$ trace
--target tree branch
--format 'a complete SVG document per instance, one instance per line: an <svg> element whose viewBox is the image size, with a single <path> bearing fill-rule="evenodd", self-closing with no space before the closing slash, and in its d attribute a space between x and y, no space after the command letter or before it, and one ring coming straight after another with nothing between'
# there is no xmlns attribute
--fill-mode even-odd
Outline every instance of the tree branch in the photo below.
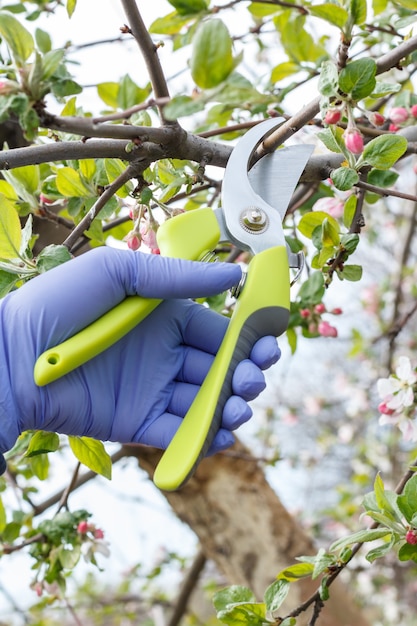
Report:
<svg viewBox="0 0 417 626"><path fill-rule="evenodd" d="M157 47L153 42L139 12L135 0L121 0L122 5L129 23L129 29L136 41L142 53L146 65L153 89L156 98L169 98L170 96L167 84L159 59L157 52ZM164 121L163 108L159 106L159 112L162 120Z"/></svg>

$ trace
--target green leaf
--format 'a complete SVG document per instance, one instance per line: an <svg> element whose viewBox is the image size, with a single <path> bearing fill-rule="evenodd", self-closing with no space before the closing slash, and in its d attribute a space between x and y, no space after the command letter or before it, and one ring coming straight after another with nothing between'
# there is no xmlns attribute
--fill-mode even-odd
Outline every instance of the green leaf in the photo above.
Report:
<svg viewBox="0 0 417 626"><path fill-rule="evenodd" d="M404 136L385 134L377 137L370 141L365 147L360 159L356 165L368 164L381 170L386 170L392 167L397 160L404 154L407 149L408 143Z"/></svg>
<svg viewBox="0 0 417 626"><path fill-rule="evenodd" d="M266 590L264 596L264 600L267 611L273 613L279 609L286 598L288 594L290 587L290 581L283 579L278 579L271 584Z"/></svg>
<svg viewBox="0 0 417 626"><path fill-rule="evenodd" d="M47 454L40 454L33 457L31 457L29 462L31 467L32 471L37 478L42 481L48 478L50 465L49 459Z"/></svg>
<svg viewBox="0 0 417 626"><path fill-rule="evenodd" d="M17 66L22 67L24 63L34 51L34 41L32 36L28 30L14 17L10 14L2 11L0 13L0 34L4 39L9 47Z"/></svg>
<svg viewBox="0 0 417 626"><path fill-rule="evenodd" d="M377 81L374 89L370 96L375 99L378 99L391 94L399 92L401 89L401 85L398 83L384 83Z"/></svg>
<svg viewBox="0 0 417 626"><path fill-rule="evenodd" d="M357 204L357 198L353 193L345 202L344 206L343 223L346 228L350 228L352 222L355 215Z"/></svg>
<svg viewBox="0 0 417 626"><path fill-rule="evenodd" d="M332 3L327 3L323 4L310 6L308 8L309 13L314 16L323 19L328 22L340 28L344 27L347 21L348 17L348 12L342 7Z"/></svg>
<svg viewBox="0 0 417 626"><path fill-rule="evenodd" d="M339 77L336 65L331 61L324 61L322 64L320 74L318 88L320 93L324 96L330 97L337 94L338 86L338 81Z"/></svg>
<svg viewBox="0 0 417 626"><path fill-rule="evenodd" d="M59 436L55 433L43 431L36 431L33 435L31 439L27 450L25 456L28 457L32 457L37 455L56 451L59 447Z"/></svg>
<svg viewBox="0 0 417 626"><path fill-rule="evenodd" d="M397 505L405 517L409 524L417 511L417 476L415 473L407 482L405 486L402 494L398 496L397 501Z"/></svg>
<svg viewBox="0 0 417 626"><path fill-rule="evenodd" d="M110 457L106 451L102 442L88 437L79 437L69 436L68 438L71 449L78 460L91 470L101 475L110 480L112 472L112 463Z"/></svg>
<svg viewBox="0 0 417 626"><path fill-rule="evenodd" d="M344 548L353 544L369 542L386 537L386 536L391 535L391 531L386 528L379 528L375 529L368 529L359 531L347 537L336 540L330 547L330 551L339 551Z"/></svg>
<svg viewBox="0 0 417 626"><path fill-rule="evenodd" d="M328 554L322 549L320 549L315 559L314 568L312 575L312 579L315 579L324 572L328 571L328 568L336 564L336 560L334 555Z"/></svg>
<svg viewBox="0 0 417 626"><path fill-rule="evenodd" d="M345 265L343 266L343 270L338 270L338 276L341 280L345 279L349 281L356 282L361 280L362 276L363 270L362 266L358 265Z"/></svg>
<svg viewBox="0 0 417 626"><path fill-rule="evenodd" d="M119 89L119 83L113 82L105 82L97 85L97 91L98 95L104 103L114 109L118 109L118 101L117 97Z"/></svg>
<svg viewBox="0 0 417 626"><path fill-rule="evenodd" d="M322 242L324 247L336 246L339 245L340 239L339 228L337 224L335 227L334 220L330 222L329 217L324 218L322 225Z"/></svg>
<svg viewBox="0 0 417 626"><path fill-rule="evenodd" d="M265 626L266 618L266 608L264 603L238 603L240 604L231 605L225 609L217 613L217 619L229 626Z"/></svg>
<svg viewBox="0 0 417 626"><path fill-rule="evenodd" d="M359 180L359 176L356 170L349 167L343 166L331 172L331 178L336 188L343 191L346 191L352 188Z"/></svg>
<svg viewBox="0 0 417 626"><path fill-rule="evenodd" d="M117 100L118 106L122 109L127 109L144 101L150 92L148 88L143 89L139 87L131 78L127 73L120 81L117 96Z"/></svg>
<svg viewBox="0 0 417 626"><path fill-rule="evenodd" d="M310 276L302 285L300 289L299 294L300 301L304 304L317 304L321 302L324 295L325 289L323 274L320 272L313 272Z"/></svg>
<svg viewBox="0 0 417 626"><path fill-rule="evenodd" d="M19 279L15 274L2 270L0 270L0 299L2 298L14 288ZM1 231L1 226L0 229Z"/></svg>
<svg viewBox="0 0 417 626"><path fill-rule="evenodd" d="M237 603L253 602L257 601L252 591L246 587L238 585L232 585L217 592L213 598L213 604L216 610L219 611Z"/></svg>
<svg viewBox="0 0 417 626"><path fill-rule="evenodd" d="M28 193L33 194L37 192L39 187L40 179L40 174L39 165L28 165L23 167L13 168L13 175L14 179L24 187Z"/></svg>
<svg viewBox="0 0 417 626"><path fill-rule="evenodd" d="M339 86L343 93L350 94L354 100L360 100L371 94L375 87L376 83L375 77L376 73L376 62L370 58L365 58L352 61L345 66L340 73L339 78Z"/></svg>
<svg viewBox="0 0 417 626"><path fill-rule="evenodd" d="M279 64L274 67L271 72L271 78L270 76L271 83L276 83L296 73L300 70L300 66L292 61L288 61Z"/></svg>
<svg viewBox="0 0 417 626"><path fill-rule="evenodd" d="M158 18L150 25L149 30L150 33L155 33L169 35L175 35L179 33L183 27L187 25L190 19L187 15L186 17L180 15L176 12L173 12L163 17Z"/></svg>
<svg viewBox="0 0 417 626"><path fill-rule="evenodd" d="M124 174L126 170L126 166L122 160L114 158L112 159L108 158L104 160L105 169L109 182L110 183L114 182L120 175ZM133 190L133 184L129 181L118 189L117 195L121 197L125 197L129 195Z"/></svg>
<svg viewBox="0 0 417 626"><path fill-rule="evenodd" d="M327 220L330 225L337 231L339 231L339 226L337 221L331 216L327 213L323 211L312 211L305 214L301 219L298 225L298 230L305 236L311 239L315 230L318 226L322 226L324 220Z"/></svg>
<svg viewBox="0 0 417 626"><path fill-rule="evenodd" d="M351 16L353 23L358 25L363 23L366 21L367 13L367 7L366 0L351 0L350 5L350 10L349 12Z"/></svg>
<svg viewBox="0 0 417 626"><path fill-rule="evenodd" d="M18 257L21 243L21 230L19 216L14 206L2 193L0 196L0 257L4 259L13 259Z"/></svg>
<svg viewBox="0 0 417 626"><path fill-rule="evenodd" d="M68 261L72 258L70 253L67 247L60 244L51 244L44 247L37 257L36 262L37 267L40 273L48 271L51 269Z"/></svg>
<svg viewBox="0 0 417 626"><path fill-rule="evenodd" d="M56 185L59 192L61 194L65 197L91 197L92 195L91 191L85 186L81 179L79 172L70 167L64 167L58 169L56 177Z"/></svg>
<svg viewBox="0 0 417 626"><path fill-rule="evenodd" d="M399 551L398 556L399 560L402 561L413 560L411 561L417 562L417 546L412 544L404 543L406 544L402 545Z"/></svg>
<svg viewBox="0 0 417 626"><path fill-rule="evenodd" d="M343 129L334 126L325 129L317 133L317 135L327 148L331 151L337 153L343 152L344 148Z"/></svg>
<svg viewBox="0 0 417 626"><path fill-rule="evenodd" d="M207 9L207 4L206 0L167 0L177 11L179 15L189 15L197 13L203 11Z"/></svg>
<svg viewBox="0 0 417 626"><path fill-rule="evenodd" d="M65 55L65 51L61 49L53 50L45 54L42 60L42 66L43 70L42 77L44 79L50 78L56 71L59 67L62 62Z"/></svg>
<svg viewBox="0 0 417 626"><path fill-rule="evenodd" d="M374 561L379 558L381 558L387 554L392 548L396 542L396 538L394 534L393 534L390 540L375 548L369 551L365 556L368 562L372 563Z"/></svg>
<svg viewBox="0 0 417 626"><path fill-rule="evenodd" d="M67 0L66 5L67 15L68 13L69 18L71 18L75 10L77 2L77 0Z"/></svg>
<svg viewBox="0 0 417 626"><path fill-rule="evenodd" d="M71 549L60 546L59 551L58 557L62 567L65 569L71 570L75 567L79 560L81 555L81 545L73 545Z"/></svg>
<svg viewBox="0 0 417 626"><path fill-rule="evenodd" d="M3 532L6 526L7 521L6 516L6 512L2 498L0 496L0 533L4 533Z"/></svg>
<svg viewBox="0 0 417 626"><path fill-rule="evenodd" d="M193 98L185 95L174 96L164 108L164 114L167 120L176 120L181 117L185 117L190 116L205 109L205 99L200 97Z"/></svg>
<svg viewBox="0 0 417 626"><path fill-rule="evenodd" d="M44 54L50 51L52 47L51 37L47 32L40 28L35 29L35 38L38 49Z"/></svg>
<svg viewBox="0 0 417 626"><path fill-rule="evenodd" d="M288 567L278 573L277 578L279 579L283 579L289 582L295 581L297 580L311 575L314 569L314 564L309 562L309 563L302 562L304 563L298 563Z"/></svg>
<svg viewBox="0 0 417 626"><path fill-rule="evenodd" d="M228 30L224 22L217 18L205 21L199 26L193 39L192 52L190 62L191 75L196 84L202 89L206 89L214 87L220 84L227 78L234 68L234 62L232 52L232 40Z"/></svg>
<svg viewBox="0 0 417 626"><path fill-rule="evenodd" d="M350 255L355 251L359 243L359 235L355 233L353 233L343 234L340 240L340 244L346 251Z"/></svg>

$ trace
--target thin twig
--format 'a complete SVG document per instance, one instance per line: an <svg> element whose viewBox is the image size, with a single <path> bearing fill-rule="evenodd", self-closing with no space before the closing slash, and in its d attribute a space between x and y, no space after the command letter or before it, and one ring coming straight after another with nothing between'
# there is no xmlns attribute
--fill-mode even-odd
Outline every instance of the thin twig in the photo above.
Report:
<svg viewBox="0 0 417 626"><path fill-rule="evenodd" d="M200 549L197 553L189 570L183 580L179 594L172 614L168 622L167 626L178 626L186 612L190 597L196 586L207 560L204 552Z"/></svg>

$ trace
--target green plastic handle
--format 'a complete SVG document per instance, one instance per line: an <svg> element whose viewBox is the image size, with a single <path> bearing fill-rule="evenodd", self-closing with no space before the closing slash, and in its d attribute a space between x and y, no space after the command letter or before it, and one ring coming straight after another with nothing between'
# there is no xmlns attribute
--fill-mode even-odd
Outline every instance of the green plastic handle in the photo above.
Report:
<svg viewBox="0 0 417 626"><path fill-rule="evenodd" d="M36 361L34 369L34 380L38 386L44 386L67 374L104 351L128 333L160 304L161 300L131 296L84 329L61 344L46 351ZM212 210L208 208L182 214L163 223L158 232L158 244L163 255L191 260L198 260L217 245L220 235L217 220Z"/></svg>
<svg viewBox="0 0 417 626"><path fill-rule="evenodd" d="M232 393L232 377L238 363L249 356L255 341L265 335L280 336L288 326L290 302L290 288L287 249L283 246L278 246L264 251L254 256L249 266L247 277L219 351L192 405L156 468L153 479L156 486L163 490L172 491L181 487L193 473L199 463L207 452L220 426L224 406L228 398Z"/></svg>

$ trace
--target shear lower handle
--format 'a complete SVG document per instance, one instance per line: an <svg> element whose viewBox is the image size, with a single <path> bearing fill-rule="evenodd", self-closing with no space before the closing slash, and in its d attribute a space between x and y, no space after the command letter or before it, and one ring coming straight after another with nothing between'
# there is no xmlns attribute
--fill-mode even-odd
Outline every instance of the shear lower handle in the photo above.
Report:
<svg viewBox="0 0 417 626"><path fill-rule="evenodd" d="M52 382L65 375L107 349L131 330L156 308L161 301L157 299L147 299L136 296L131 296L122 301L119 305L85 328L78 333L59 345L46 351L37 359L34 369L34 381L39 386L43 386Z"/></svg>
<svg viewBox="0 0 417 626"><path fill-rule="evenodd" d="M251 261L243 290L240 295L223 341L208 374L195 399L176 434L161 459L155 471L153 479L158 488L168 491L173 491L181 487L194 472L197 466L206 454L221 424L223 411L226 401L232 394L232 378L238 363L248 358L255 342L261 337L267 335L279 336L286 330L289 318L290 296L289 273L287 252L285 247L279 246L259 253Z"/></svg>

